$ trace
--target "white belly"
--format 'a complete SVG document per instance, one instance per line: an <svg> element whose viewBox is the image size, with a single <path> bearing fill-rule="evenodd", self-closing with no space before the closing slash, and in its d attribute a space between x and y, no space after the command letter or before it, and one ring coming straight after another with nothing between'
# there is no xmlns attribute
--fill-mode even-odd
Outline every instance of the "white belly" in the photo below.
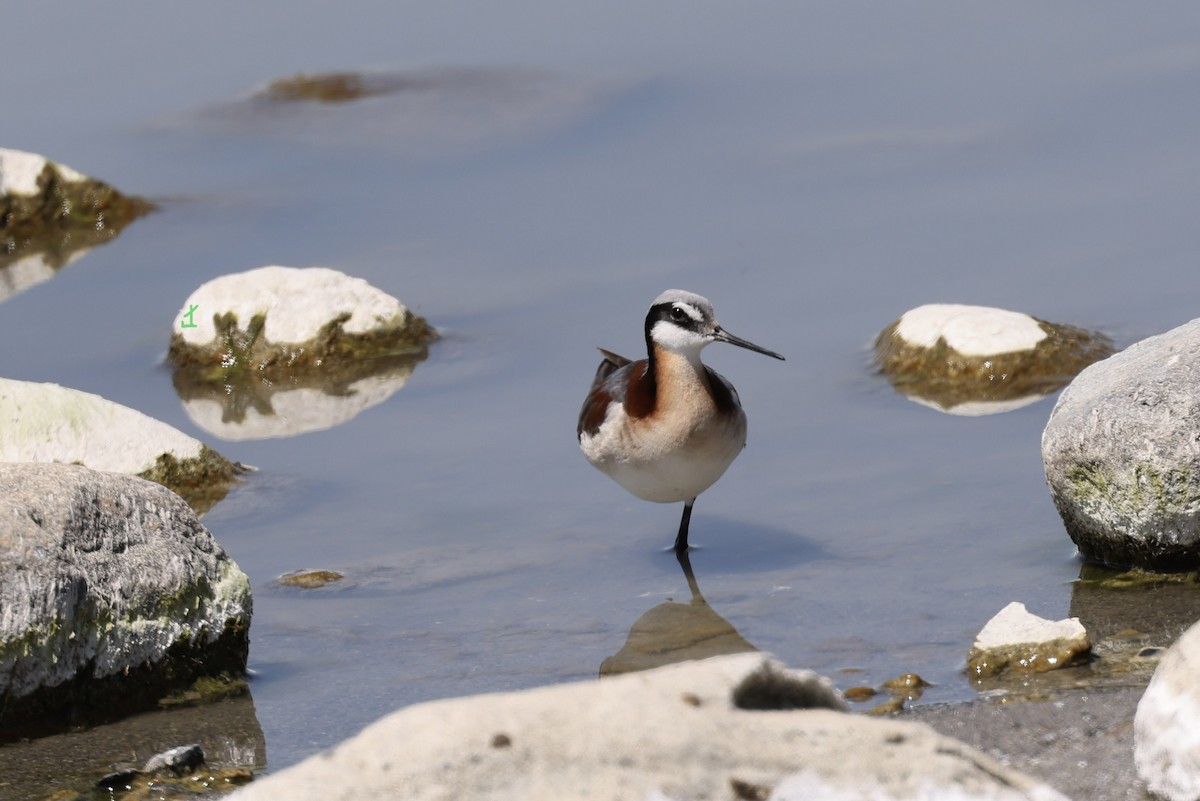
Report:
<svg viewBox="0 0 1200 801"><path fill-rule="evenodd" d="M634 495L649 501L666 503L691 500L716 482L743 449L746 441L746 418L740 411L733 418L698 427L672 431L666 426L639 425L621 413L615 414L594 435L581 437L581 448L590 462Z"/></svg>

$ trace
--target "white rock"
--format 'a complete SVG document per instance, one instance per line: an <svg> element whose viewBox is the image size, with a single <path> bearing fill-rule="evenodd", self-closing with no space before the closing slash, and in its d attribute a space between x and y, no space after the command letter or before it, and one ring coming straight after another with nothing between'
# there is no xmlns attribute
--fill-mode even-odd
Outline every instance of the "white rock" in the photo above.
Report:
<svg viewBox="0 0 1200 801"><path fill-rule="evenodd" d="M1144 339L1080 372L1061 394L1042 433L1041 449L1047 484L1068 533L1085 559L1125 567L1132 566L1170 572L1194 571L1200 564L1200 444L1196 436L1200 421L1196 389L1200 380L1200 318L1162 334Z"/></svg>
<svg viewBox="0 0 1200 801"><path fill-rule="evenodd" d="M1134 721L1135 763L1139 776L1146 781L1151 791L1171 801L1194 801L1200 798L1200 624L1195 624L1185 632L1163 656L1138 706Z"/></svg>
<svg viewBox="0 0 1200 801"><path fill-rule="evenodd" d="M874 776L864 776L848 785L831 783L823 778L819 771L807 769L787 777L771 792L767 801L1007 801L1025 799L1032 801L1068 801L1063 795L1043 784L1030 787L1011 787L999 782L964 787L950 786L918 776L918 771L913 772L911 782L900 765L895 781L883 781Z"/></svg>
<svg viewBox="0 0 1200 801"><path fill-rule="evenodd" d="M734 704L741 687L774 673L785 696L793 684L817 695L824 691L811 675L788 672L754 653L718 657L600 680L421 704L389 715L333 749L235 791L230 801L384 800L560 801L565 798L621 801L730 799L734 782L765 792L782 782L813 781L825 794L781 798L888 799L919 798L1065 801L1060 794L919 723L863 717L824 709L743 709Z"/></svg>
<svg viewBox="0 0 1200 801"><path fill-rule="evenodd" d="M1047 335L1035 319L1026 314L995 308L955 304L929 304L912 309L901 316L896 331L897 335L911 344L929 348L935 346L939 338L944 338L947 345L963 355L982 356L1024 351L1035 348Z"/></svg>
<svg viewBox="0 0 1200 801"><path fill-rule="evenodd" d="M181 460L200 456L203 444L166 424L96 395L51 384L0 379L0 462L43 462L80 463L95 470L132 474L137 474L152 468L160 454L169 453Z"/></svg>
<svg viewBox="0 0 1200 801"><path fill-rule="evenodd" d="M1014 601L1010 603L988 621L976 637L974 647L980 650L990 650L1021 645L1035 644L1065 639L1086 638L1086 630L1077 618L1052 621L1030 613L1023 603Z"/></svg>
<svg viewBox="0 0 1200 801"><path fill-rule="evenodd" d="M64 165L52 162L40 155L12 149L0 148L0 195L33 195L38 191L37 180L47 163L51 164L65 180L72 181L88 180L86 176Z"/></svg>
<svg viewBox="0 0 1200 801"><path fill-rule="evenodd" d="M348 276L338 271L322 267L296 268L273 265L216 278L200 286L187 300L176 316L173 329L190 345L201 345L214 341L217 333L213 325L213 314L234 313L239 328L246 329L253 317L259 314L265 315L264 337L272 343L300 343L312 339L322 327L341 314L351 313L342 328L348 333L363 333L381 327L394 327L404 323L408 311L397 299L370 285L365 280ZM193 324L184 328L185 317Z"/></svg>

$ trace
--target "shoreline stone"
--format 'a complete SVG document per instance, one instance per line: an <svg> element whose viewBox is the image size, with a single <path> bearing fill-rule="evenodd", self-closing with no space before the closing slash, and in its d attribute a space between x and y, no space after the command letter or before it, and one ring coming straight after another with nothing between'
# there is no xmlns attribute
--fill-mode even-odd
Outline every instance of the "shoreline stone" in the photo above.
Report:
<svg viewBox="0 0 1200 801"><path fill-rule="evenodd" d="M1200 798L1200 624L1194 624L1163 655L1138 706L1134 719L1135 761L1137 771L1152 792L1171 801L1194 801Z"/></svg>
<svg viewBox="0 0 1200 801"><path fill-rule="evenodd" d="M807 672L788 671L761 654L747 653L677 664L598 680L420 704L391 714L334 748L235 791L231 801L334 799L459 799L540 801L567 797L597 799L728 799L957 798L1064 801L1062 794L920 724L854 715L825 708L795 709L789 701L808 692L845 704L826 680L814 681ZM749 683L764 690L755 705L740 706L736 699Z"/></svg>
<svg viewBox="0 0 1200 801"><path fill-rule="evenodd" d="M142 413L96 395L50 383L27 382L0 378L0 462L79 463L94 470L134 475L167 486L203 513L220 500L246 468L221 456L200 441Z"/></svg>
<svg viewBox="0 0 1200 801"><path fill-rule="evenodd" d="M1076 617L1055 622L1029 613L1024 604L1014 600L989 620L977 636L968 654L967 674L973 679L986 678L1005 671L1040 672L1062 668L1089 652L1091 647L1086 631Z"/></svg>
<svg viewBox="0 0 1200 801"><path fill-rule="evenodd" d="M1195 389L1200 383L1200 318L1165 333L1135 343L1127 349L1082 371L1061 394L1042 433L1041 449L1047 485L1069 536L1085 560L1121 567L1137 567L1168 572L1192 571L1200 567L1200 439L1200 408Z"/></svg>
<svg viewBox="0 0 1200 801"><path fill-rule="evenodd" d="M97 472L81 466L52 464L0 464L0 544L0 741L59 729L63 726L112 720L151 707L168 694L188 688L199 678L243 675L246 665L251 608L249 579L219 546L183 500L160 485L127 475Z"/></svg>

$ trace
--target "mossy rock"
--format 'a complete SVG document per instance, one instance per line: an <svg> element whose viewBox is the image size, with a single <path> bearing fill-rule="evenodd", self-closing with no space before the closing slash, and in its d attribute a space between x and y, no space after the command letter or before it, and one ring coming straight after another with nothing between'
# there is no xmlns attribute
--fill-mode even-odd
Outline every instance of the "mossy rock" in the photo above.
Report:
<svg viewBox="0 0 1200 801"><path fill-rule="evenodd" d="M10 170L36 174L36 178L28 182L20 181L8 191L0 192L0 270L36 253L52 269L60 269L78 252L108 241L134 220L154 210L154 204L142 198L124 195L109 185L33 154L0 149L0 173Z"/></svg>
<svg viewBox="0 0 1200 801"><path fill-rule="evenodd" d="M1083 368L1114 353L1113 343L1106 335L1072 326L1057 324L1014 312L990 308L940 304L915 308L885 328L874 341L874 362L897 390L913 399L951 413L976 414L1007 410L1044 397L1069 383ZM980 330L969 331L976 319Z"/></svg>
<svg viewBox="0 0 1200 801"><path fill-rule="evenodd" d="M219 421L206 411L205 422L193 416L198 425L232 440L249 436L283 436L330 426L358 412L357 403L369 404L401 387L438 335L433 326L392 297L359 279L329 269L270 266L214 279L195 291L177 316L168 352L176 390L186 407L191 401L212 401L220 405ZM315 409L308 403L311 418L327 410L329 425L309 419L295 430L265 430L256 434L252 424L236 430L251 418L275 418L276 397L299 390L312 390L327 398L348 400L343 409ZM373 384L369 392L356 395L360 381Z"/></svg>

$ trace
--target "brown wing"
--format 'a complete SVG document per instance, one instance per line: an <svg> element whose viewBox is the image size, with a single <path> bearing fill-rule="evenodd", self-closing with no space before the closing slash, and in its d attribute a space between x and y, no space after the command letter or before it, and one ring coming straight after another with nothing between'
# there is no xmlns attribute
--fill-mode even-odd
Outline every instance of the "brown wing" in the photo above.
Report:
<svg viewBox="0 0 1200 801"><path fill-rule="evenodd" d="M599 349L603 357L597 369L587 397L581 410L577 427L577 437L581 437L585 433L592 435L598 430L604 419L609 404L615 399L624 399L628 370L621 370L634 362L629 359L604 349Z"/></svg>

